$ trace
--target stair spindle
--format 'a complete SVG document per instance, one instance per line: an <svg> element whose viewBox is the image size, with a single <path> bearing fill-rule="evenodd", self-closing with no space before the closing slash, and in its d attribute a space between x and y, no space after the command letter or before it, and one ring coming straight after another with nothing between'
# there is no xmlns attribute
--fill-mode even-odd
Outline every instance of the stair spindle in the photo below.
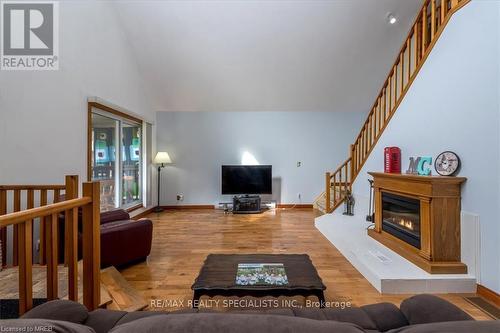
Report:
<svg viewBox="0 0 500 333"><path fill-rule="evenodd" d="M47 260L46 258L47 264L46 268L47 272L47 300L55 300L58 296L58 226L58 214L53 214L47 218L46 232Z"/></svg>
<svg viewBox="0 0 500 333"><path fill-rule="evenodd" d="M32 297L32 287L33 289L32 280L32 226L31 219L25 222L17 224L18 228L18 239L17 246L19 273L19 314L21 315L32 308L33 304Z"/></svg>
<svg viewBox="0 0 500 333"><path fill-rule="evenodd" d="M434 37L436 30L436 4L435 0L431 0L431 42L434 38Z"/></svg>
<svg viewBox="0 0 500 333"><path fill-rule="evenodd" d="M41 265L45 265L46 261L46 241L45 243L46 237L45 239L46 231L46 223L47 217L41 217L39 220L39 235L40 239L39 252L39 264ZM43 188L40 192L40 206L46 206L47 204L47 190Z"/></svg>
<svg viewBox="0 0 500 333"><path fill-rule="evenodd" d="M426 50L427 42L427 3L426 3L423 8L422 11L422 55L424 55Z"/></svg>
<svg viewBox="0 0 500 333"><path fill-rule="evenodd" d="M18 243L19 237L19 226L14 224L13 229L13 266L18 266L19 260L19 255L18 251L19 247ZM15 190L14 191L14 195L13 212L17 212L21 210L21 191L17 189Z"/></svg>
<svg viewBox="0 0 500 333"><path fill-rule="evenodd" d="M1 247L2 254L1 261L2 265L6 265L7 243L6 245L7 239L7 227L1 227L0 230L0 238L2 242ZM3 189L0 189L0 215L5 215L7 212L7 191Z"/></svg>

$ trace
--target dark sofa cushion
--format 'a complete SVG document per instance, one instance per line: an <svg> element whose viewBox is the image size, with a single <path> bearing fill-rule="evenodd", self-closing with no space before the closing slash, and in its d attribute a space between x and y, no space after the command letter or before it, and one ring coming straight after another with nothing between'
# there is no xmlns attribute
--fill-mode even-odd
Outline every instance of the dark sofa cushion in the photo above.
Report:
<svg viewBox="0 0 500 333"><path fill-rule="evenodd" d="M137 320L154 316L163 315L163 316L170 315L170 314L166 312L154 311L137 311L133 312L129 312L118 321L115 326L116 326L128 323Z"/></svg>
<svg viewBox="0 0 500 333"><path fill-rule="evenodd" d="M92 328L82 325L65 321L50 320L42 319L16 319L14 320L0 320L0 332L44 332L67 333L94 333Z"/></svg>
<svg viewBox="0 0 500 333"><path fill-rule="evenodd" d="M365 331L353 324L329 321L319 321L302 318L284 316L249 314L234 314L230 315L210 313L198 313L191 314L163 315L140 319L132 322L115 327L111 332L116 333L133 333L140 332L157 333L155 332L182 333L186 332L195 333L218 333L222 332L227 333L231 332L240 333L272 332L275 333L302 333L306 332L325 333L360 333Z"/></svg>
<svg viewBox="0 0 500 333"><path fill-rule="evenodd" d="M100 220L101 224L103 224L114 221L125 220L130 220L130 216L125 210L121 209L115 209L110 211L102 212L100 214Z"/></svg>
<svg viewBox="0 0 500 333"><path fill-rule="evenodd" d="M388 333L496 333L500 332L500 320L494 321L454 321L438 323L434 323L414 325L401 328L389 331Z"/></svg>
<svg viewBox="0 0 500 333"><path fill-rule="evenodd" d="M368 315L376 325L377 329L382 332L401 327L408 325L408 321L398 307L391 303L377 303L379 304L374 304L362 306L361 309L367 313Z"/></svg>
<svg viewBox="0 0 500 333"><path fill-rule="evenodd" d="M322 309L314 308L294 308L293 311L297 317L312 319L317 320L326 320L331 321L346 322L355 324L364 329L373 330L377 330L377 326L371 319L366 312L359 308L347 308L343 309L327 308Z"/></svg>
<svg viewBox="0 0 500 333"><path fill-rule="evenodd" d="M400 306L401 311L407 319L410 325L451 321L462 321L473 320L473 318L453 304L445 300L435 296L426 294L422 294L411 297L403 301Z"/></svg>
<svg viewBox="0 0 500 333"><path fill-rule="evenodd" d="M76 302L65 300L53 300L35 307L21 316L22 319L43 319L65 321L73 323L81 324L85 322L88 316L88 312L85 306Z"/></svg>
<svg viewBox="0 0 500 333"><path fill-rule="evenodd" d="M113 327L117 325L117 324L121 318L128 314L128 312L122 311L102 309L97 309L88 313L88 317L84 324L92 328L97 333L106 333L110 331Z"/></svg>
<svg viewBox="0 0 500 333"><path fill-rule="evenodd" d="M141 219L136 221L131 220L123 221L110 222L101 225L101 267L114 266L116 267L136 261L144 259L150 254L152 241L153 225L151 220L145 219Z"/></svg>

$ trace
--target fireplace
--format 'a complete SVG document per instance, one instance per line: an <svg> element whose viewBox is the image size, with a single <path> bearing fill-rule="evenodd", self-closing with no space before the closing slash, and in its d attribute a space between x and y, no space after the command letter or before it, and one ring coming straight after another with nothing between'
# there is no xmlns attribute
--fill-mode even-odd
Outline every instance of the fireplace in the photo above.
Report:
<svg viewBox="0 0 500 333"><path fill-rule="evenodd" d="M374 179L373 186L374 190L375 216L374 227L367 230L368 235L431 274L466 274L467 266L461 262L460 200L461 184L467 179L459 177L423 176L369 172Z"/></svg>
<svg viewBox="0 0 500 333"><path fill-rule="evenodd" d="M419 249L420 249L420 202L418 199L414 199L403 196L382 192L382 230Z"/></svg>

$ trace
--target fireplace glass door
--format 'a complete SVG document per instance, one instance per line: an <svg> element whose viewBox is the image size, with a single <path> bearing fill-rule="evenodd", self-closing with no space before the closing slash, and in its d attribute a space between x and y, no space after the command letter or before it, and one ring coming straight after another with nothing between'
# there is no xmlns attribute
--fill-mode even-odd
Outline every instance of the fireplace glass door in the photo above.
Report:
<svg viewBox="0 0 500 333"><path fill-rule="evenodd" d="M417 248L420 248L420 204L419 200L393 194L382 192L382 230L391 234L396 237Z"/></svg>

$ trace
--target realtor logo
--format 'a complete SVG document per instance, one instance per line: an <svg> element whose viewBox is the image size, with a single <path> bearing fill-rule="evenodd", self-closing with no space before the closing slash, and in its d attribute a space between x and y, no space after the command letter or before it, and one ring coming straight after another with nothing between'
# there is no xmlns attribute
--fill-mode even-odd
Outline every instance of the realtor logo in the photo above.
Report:
<svg viewBox="0 0 500 333"><path fill-rule="evenodd" d="M58 2L54 1L39 1L35 2L17 1L1 1L0 6L1 28L1 40L0 69L5 70L57 70L59 61L58 56Z"/></svg>

